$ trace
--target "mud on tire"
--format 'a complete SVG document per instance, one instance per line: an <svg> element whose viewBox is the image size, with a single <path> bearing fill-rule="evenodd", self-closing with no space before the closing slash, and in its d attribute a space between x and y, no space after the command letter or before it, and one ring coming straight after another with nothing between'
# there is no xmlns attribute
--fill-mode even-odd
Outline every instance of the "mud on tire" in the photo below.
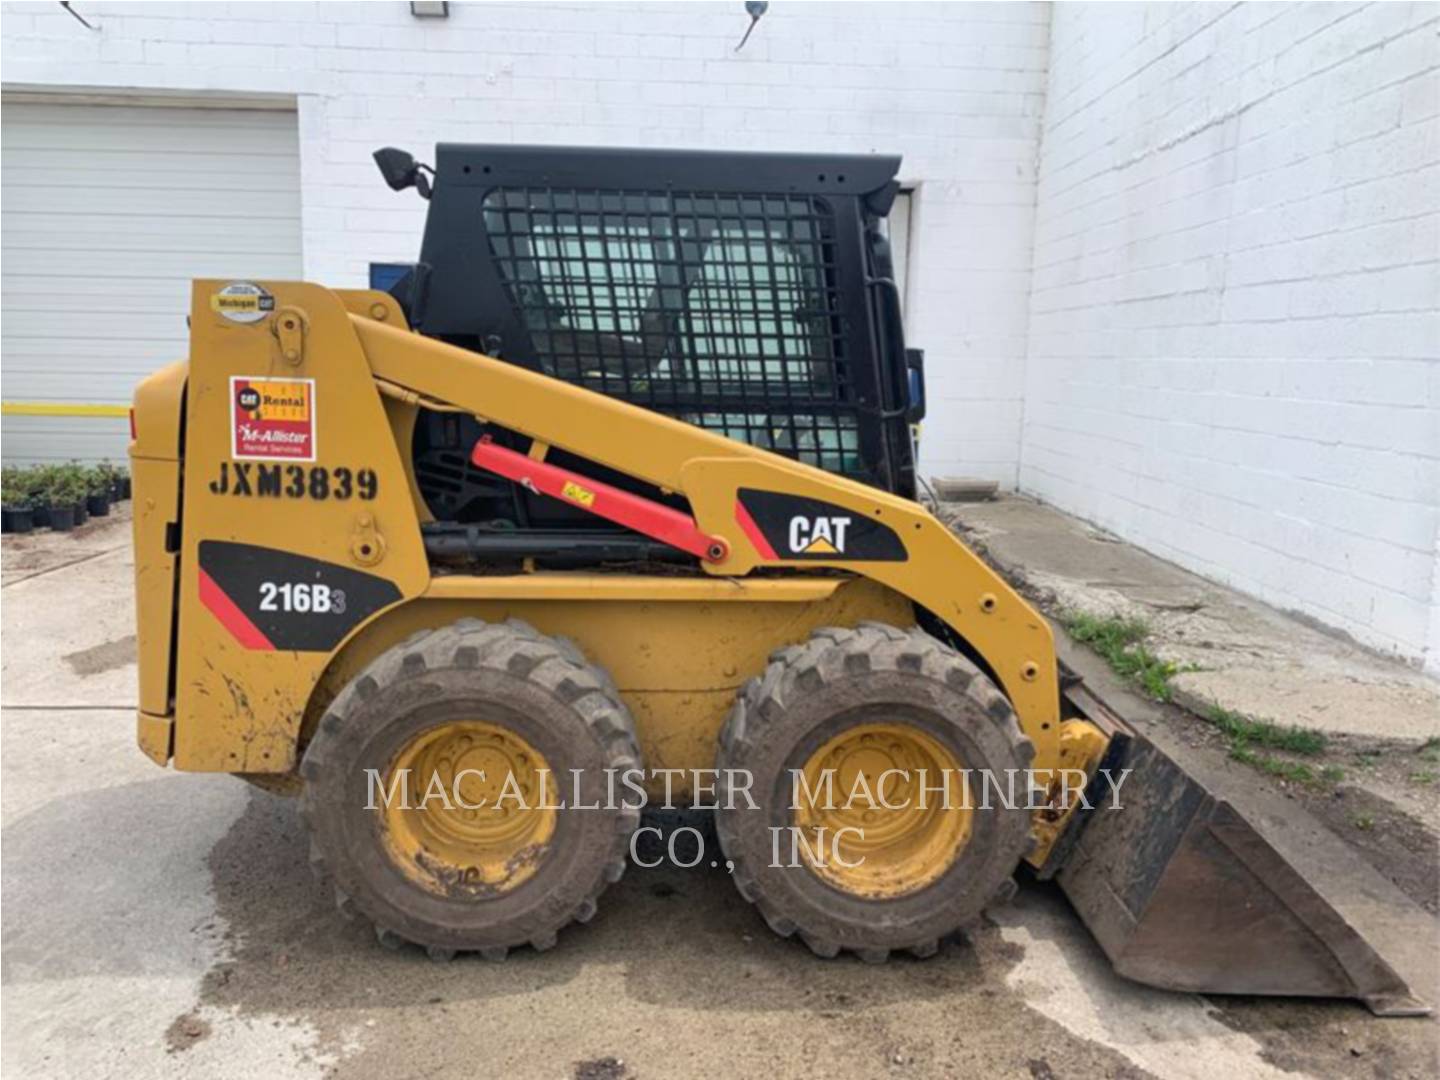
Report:
<svg viewBox="0 0 1440 1080"><path fill-rule="evenodd" d="M770 828L791 825L791 769L798 769L814 751L839 733L900 706L908 720L973 770L1026 769L1034 749L1021 732L1009 702L969 660L917 628L907 630L869 622L856 629L827 628L816 631L807 643L776 652L764 673L744 686L722 731L718 763L723 781L715 823L737 887L773 930L785 937L798 933L816 954L829 957L847 948L871 963L885 960L895 949L926 957L936 952L943 937L974 922L988 905L1008 899L1014 889L1013 872L1030 845L1030 814L1023 806L975 811L969 839L937 880L910 894L881 899L851 895L823 881L809 866L773 866ZM751 809L725 785L726 770L748 770L757 809Z"/></svg>
<svg viewBox="0 0 1440 1080"><path fill-rule="evenodd" d="M466 718L503 715L503 723L540 752L558 780L554 798L569 798L571 769L580 770L581 804L605 803L606 770L638 769L640 757L632 719L605 672L589 664L572 642L548 638L517 619L496 625L469 618L444 628L421 632L378 657L335 698L304 755L302 811L311 830L311 864L333 887L340 912L371 919L382 945L418 944L438 960L471 949L492 960L523 944L549 949L561 927L593 917L599 894L625 872L630 837L639 822L639 809L558 810L552 838L531 877L512 889L492 896L439 894L423 887L399 867L383 840L382 812L370 808L368 768L385 772L400 746L426 731Z"/></svg>

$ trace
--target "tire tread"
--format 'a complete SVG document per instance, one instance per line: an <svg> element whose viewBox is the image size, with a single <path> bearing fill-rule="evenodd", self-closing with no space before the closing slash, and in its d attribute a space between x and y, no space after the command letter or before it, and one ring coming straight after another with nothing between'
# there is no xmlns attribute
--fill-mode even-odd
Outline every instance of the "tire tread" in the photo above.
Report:
<svg viewBox="0 0 1440 1080"><path fill-rule="evenodd" d="M721 769L747 769L754 741L751 725L773 722L796 697L838 680L873 672L913 673L937 681L968 697L977 707L978 714L1005 736L1014 759L1027 765L1033 760L1033 745L1023 733L1008 700L969 659L917 627L906 629L876 622L864 622L854 629L828 627L817 629L805 643L775 651L764 672L744 685L721 732L718 764ZM898 951L922 958L936 954L940 941L930 932L910 942L883 947L848 943L834 926L806 926L801 918L782 914L776 900L764 894L764 877L748 866L730 814L717 813L716 826L722 848L733 865L733 878L743 898L757 908L771 928L784 927L783 937L797 933L816 955L829 958L846 949L868 963L881 963ZM1014 875L1005 878L962 930L1014 895ZM1028 833L1019 854L1029 847Z"/></svg>
<svg viewBox="0 0 1440 1080"><path fill-rule="evenodd" d="M331 769L349 716L387 685L439 668L489 669L534 683L581 716L606 754L606 768L637 768L641 758L634 722L607 671L589 662L571 640L546 637L529 624L513 618L497 624L467 617L445 627L418 631L376 658L335 698L305 753L301 773L310 782ZM389 949L409 943L426 950L433 959L447 960L458 951L476 951L485 959L503 960L511 948L528 943L537 950L552 947L560 930L573 922L587 922L594 916L600 894L622 876L628 863L628 842L639 822L639 810L617 811L615 832L592 886L577 904L552 916L517 942L459 950L449 943L429 940L418 925L403 931L371 921L379 941ZM337 906L345 916L362 915L355 894L336 883L323 848L313 831L309 863L319 879L333 882ZM318 817L318 785L308 782L302 795L302 816L310 823Z"/></svg>

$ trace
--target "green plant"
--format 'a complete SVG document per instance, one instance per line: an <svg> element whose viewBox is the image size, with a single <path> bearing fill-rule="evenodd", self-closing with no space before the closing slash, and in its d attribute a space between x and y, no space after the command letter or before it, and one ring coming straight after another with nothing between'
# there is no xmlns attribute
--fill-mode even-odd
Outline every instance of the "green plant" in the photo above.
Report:
<svg viewBox="0 0 1440 1080"><path fill-rule="evenodd" d="M1364 831L1368 831L1373 830L1375 823L1373 816L1368 814L1360 813L1351 816L1351 824L1357 829Z"/></svg>
<svg viewBox="0 0 1440 1080"><path fill-rule="evenodd" d="M116 469L108 462L102 462L94 466L82 467L87 495L109 497L113 494Z"/></svg>
<svg viewBox="0 0 1440 1080"><path fill-rule="evenodd" d="M61 466L55 466L47 486L49 497L53 505L71 505L83 501L89 493L89 484L83 467L75 463Z"/></svg>
<svg viewBox="0 0 1440 1080"><path fill-rule="evenodd" d="M1309 729L1282 726L1265 721L1257 721L1217 705L1211 705L1206 718L1223 733L1231 758L1276 778L1309 786L1339 783L1344 779L1344 771L1336 765L1325 765L1317 771L1308 764L1261 752L1255 747L1263 747L1300 755L1317 755L1325 749L1326 739L1323 733Z"/></svg>
<svg viewBox="0 0 1440 1080"><path fill-rule="evenodd" d="M6 466L0 476L0 483L3 487L3 501L5 505L35 509L48 505L50 500L49 489L55 466L37 465L24 467Z"/></svg>
<svg viewBox="0 0 1440 1080"><path fill-rule="evenodd" d="M1254 744L1298 754L1312 756L1322 753L1327 745L1326 736L1317 730L1276 724L1270 721L1256 720L1218 705L1211 705L1206 716L1232 743Z"/></svg>
<svg viewBox="0 0 1440 1080"><path fill-rule="evenodd" d="M1230 751L1231 758L1257 769L1269 775L1283 780L1315 786L1321 779L1332 779L1322 774L1318 778L1309 765L1301 762L1294 762L1268 755L1258 753L1245 743L1231 744Z"/></svg>
<svg viewBox="0 0 1440 1080"><path fill-rule="evenodd" d="M1435 783L1437 779L1437 773L1432 770L1421 770L1410 773L1410 780L1415 783L1419 784L1428 785Z"/></svg>
<svg viewBox="0 0 1440 1080"><path fill-rule="evenodd" d="M29 490L23 470L13 466L5 466L0 471L0 503L8 507L23 505L24 501L28 496Z"/></svg>
<svg viewBox="0 0 1440 1080"><path fill-rule="evenodd" d="M26 470L24 479L25 489L24 504L32 509L48 506L50 501L49 490L49 483L52 466L33 466Z"/></svg>
<svg viewBox="0 0 1440 1080"><path fill-rule="evenodd" d="M1417 755L1425 762L1435 764L1440 764L1440 736L1435 736L1426 740L1417 751Z"/></svg>
<svg viewBox="0 0 1440 1080"><path fill-rule="evenodd" d="M1164 702L1170 701L1173 695L1170 679L1182 670L1195 670L1189 667L1184 668L1151 652L1143 643L1149 632L1143 620L1108 616L1098 616L1083 612L1070 612L1062 616L1063 625L1075 639L1088 645L1104 658L1112 669L1123 678L1144 690L1149 696Z"/></svg>
<svg viewBox="0 0 1440 1080"><path fill-rule="evenodd" d="M1281 759L1267 758L1264 763L1263 768L1271 775L1290 781L1309 785L1317 783L1317 777L1311 768L1303 763L1282 761Z"/></svg>
<svg viewBox="0 0 1440 1080"><path fill-rule="evenodd" d="M1066 613L1063 618L1066 628L1076 639L1091 645L1102 654L1136 644L1143 640L1149 633L1147 624L1142 620L1108 616L1100 616L1080 611Z"/></svg>

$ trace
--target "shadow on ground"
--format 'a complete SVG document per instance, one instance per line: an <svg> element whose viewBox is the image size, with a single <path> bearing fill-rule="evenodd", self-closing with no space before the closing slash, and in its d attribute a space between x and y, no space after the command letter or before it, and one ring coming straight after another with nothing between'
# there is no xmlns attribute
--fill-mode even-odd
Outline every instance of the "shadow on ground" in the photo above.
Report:
<svg viewBox="0 0 1440 1080"><path fill-rule="evenodd" d="M570 981L586 966L624 966L627 995L657 1005L754 1012L803 1009L824 1011L838 1003L891 1003L978 983L983 975L974 946L960 939L947 943L944 962L931 964L904 957L878 970L849 958L833 963L818 962L801 943L776 937L737 892L723 867L629 866L625 877L602 896L599 914L588 924L568 926L555 949L542 953L524 947L497 964L463 953L447 964L430 961L418 948L382 949L364 919L345 922L307 868L307 840L294 802L258 791L210 857L218 913L231 930L236 949L234 960L211 974L209 994L264 1011L286 1012L322 999L328 1008L405 1008L429 997L475 1002L536 991ZM337 980L328 960L356 961L351 975ZM835 994L815 990L816 981L845 983L848 992ZM838 980L816 979L816 971L844 972Z"/></svg>
<svg viewBox="0 0 1440 1080"><path fill-rule="evenodd" d="M1075 1038L1027 1009L1003 980L1019 949L1002 941L994 927L981 928L972 941L953 940L930 962L903 957L877 969L852 958L820 962L801 943L777 938L735 890L723 868L636 867L603 895L599 913L591 923L562 930L558 947L542 954L523 948L499 964L469 954L439 965L411 947L393 953L378 946L367 923L343 921L307 867L307 841L294 802L257 792L210 857L218 915L230 927L233 955L207 975L201 1001L212 1006L305 1019L335 1046L364 1045L339 1066L339 1075L390 1075L416 1065L415 1054L442 1070L470 1065L514 1074L581 1075L610 1068L612 1075L745 1074L766 1068L792 1074L803 1059L833 1069L853 1058L854 1074L876 1074L911 1065L945 1073L965 1062L993 1071L997 1052L1009 1063L999 1074L1040 1076L1082 1069L1089 1075L1139 1076L1117 1053ZM923 1013L952 1012L956 1026L926 1022ZM670 1054L680 1055L658 1074L654 1063ZM368 1037L364 1027L377 1027L384 1037Z"/></svg>

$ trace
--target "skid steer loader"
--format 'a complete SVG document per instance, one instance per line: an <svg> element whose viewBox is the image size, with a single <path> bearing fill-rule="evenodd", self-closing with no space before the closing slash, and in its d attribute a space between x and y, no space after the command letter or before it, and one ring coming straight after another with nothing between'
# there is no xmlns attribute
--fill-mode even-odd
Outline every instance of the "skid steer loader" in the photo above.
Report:
<svg viewBox="0 0 1440 1080"><path fill-rule="evenodd" d="M385 180L431 198L420 259L389 293L284 281L195 281L188 358L147 378L135 392L132 447L140 667L138 743L157 764L229 773L300 796L316 863L342 908L372 921L383 943L498 958L517 947L549 948L566 925L591 919L603 890L623 874L643 801L710 807L735 886L772 928L823 955L924 955L1010 893L1020 864L1060 884L1122 974L1159 986L1214 991L1354 996L1387 1013L1425 1009L1345 906L1304 880L1264 832L1124 724L1059 663L1050 625L917 501L912 426L924 416L922 354L906 346L884 221L897 193L898 157L623 151L441 144L433 171L396 149L376 153ZM972 799L971 786L1018 777L1008 799ZM964 798L923 798L944 777L959 777ZM1121 809L1102 797L1123 776Z"/></svg>

